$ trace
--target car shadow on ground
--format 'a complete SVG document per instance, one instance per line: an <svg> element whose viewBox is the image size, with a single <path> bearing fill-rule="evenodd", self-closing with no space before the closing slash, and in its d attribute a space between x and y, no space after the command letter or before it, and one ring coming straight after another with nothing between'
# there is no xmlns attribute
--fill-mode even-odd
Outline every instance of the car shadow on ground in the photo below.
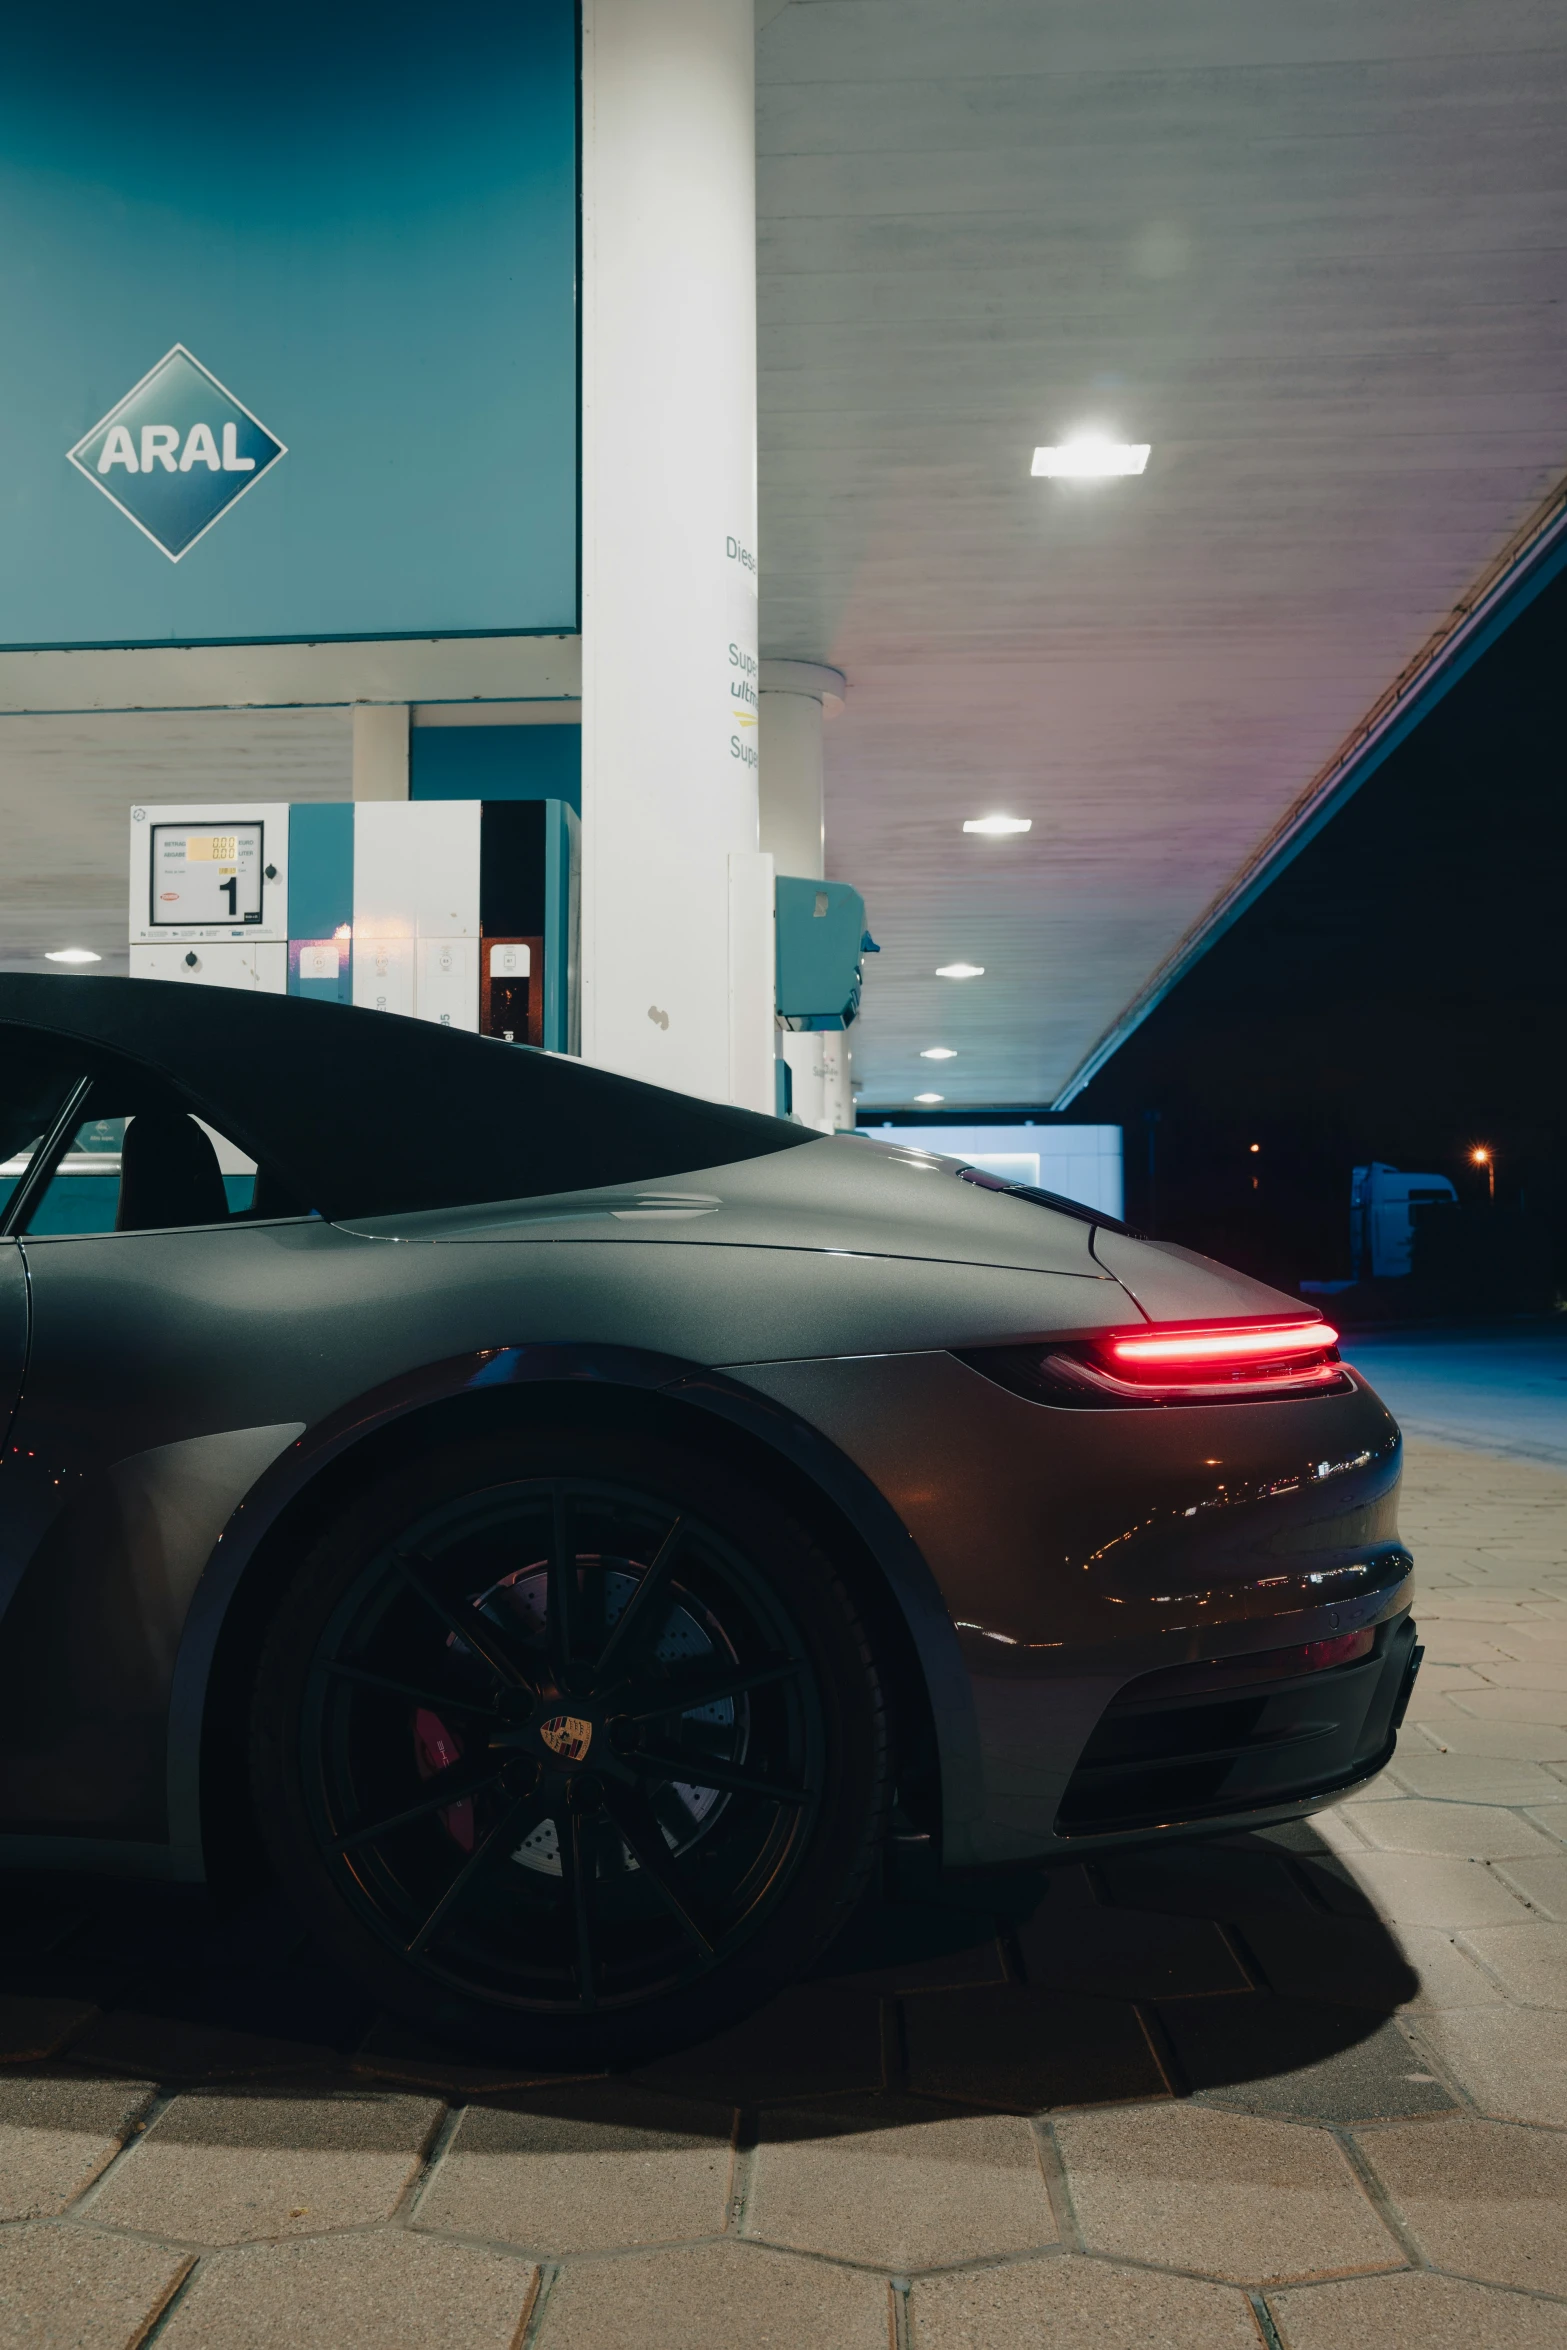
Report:
<svg viewBox="0 0 1567 2350"><path fill-rule="evenodd" d="M854 2095L857 2115L899 2123L909 2097L1022 2113L1178 2095L1242 2111L1343 2124L1452 2109L1455 2100L1408 2038L1397 2013L1419 1993L1415 1975L1353 1881L1308 1823L1271 1831L1108 1854L1031 1882L969 1887L958 1900L906 1897L868 1902L808 1979L742 2025L590 2093L604 2123L645 2113L649 2096L750 2111ZM332 2077L492 2098L545 2115L568 2084L429 2039L385 2013L317 1951L273 1892L217 1906L201 1889L13 1874L0 1881L0 2053L11 2061L64 2060L165 2083L276 2087Z"/></svg>

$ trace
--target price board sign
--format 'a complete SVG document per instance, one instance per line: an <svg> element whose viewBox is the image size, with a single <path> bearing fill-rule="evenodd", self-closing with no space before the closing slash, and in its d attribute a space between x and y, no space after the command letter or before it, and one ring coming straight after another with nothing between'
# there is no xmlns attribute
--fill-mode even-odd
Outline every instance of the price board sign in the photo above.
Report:
<svg viewBox="0 0 1567 2350"><path fill-rule="evenodd" d="M168 822L152 825L150 921L155 928L258 924L263 921L264 823L255 820L224 827Z"/></svg>

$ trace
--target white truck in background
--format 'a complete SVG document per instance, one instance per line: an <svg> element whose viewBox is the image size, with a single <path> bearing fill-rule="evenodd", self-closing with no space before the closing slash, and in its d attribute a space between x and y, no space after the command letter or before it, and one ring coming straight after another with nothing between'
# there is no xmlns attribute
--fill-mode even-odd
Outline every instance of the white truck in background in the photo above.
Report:
<svg viewBox="0 0 1567 2350"><path fill-rule="evenodd" d="M1452 1182L1439 1174L1405 1173L1379 1161L1352 1170L1351 1201L1351 1264L1353 1281L1407 1277L1412 1271L1416 1209L1439 1203L1456 1204L1458 1195Z"/></svg>

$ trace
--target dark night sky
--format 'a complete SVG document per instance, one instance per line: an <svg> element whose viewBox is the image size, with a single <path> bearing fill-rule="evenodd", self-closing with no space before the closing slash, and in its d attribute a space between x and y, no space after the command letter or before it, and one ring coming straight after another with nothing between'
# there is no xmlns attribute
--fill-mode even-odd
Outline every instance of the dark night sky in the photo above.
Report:
<svg viewBox="0 0 1567 2350"><path fill-rule="evenodd" d="M1567 1275L1567 755L1562 716L1567 575L1548 587L1141 1027L1072 1106L1072 1116L1120 1120L1126 1128L1129 1217L1283 1281L1347 1274L1349 1169L1369 1157L1451 1175L1464 1195L1483 1197L1484 1180L1465 1159L1477 1142L1498 1152L1498 1197L1553 1226L1559 1269ZM1147 1197L1145 1111L1159 1111L1157 1197Z"/></svg>

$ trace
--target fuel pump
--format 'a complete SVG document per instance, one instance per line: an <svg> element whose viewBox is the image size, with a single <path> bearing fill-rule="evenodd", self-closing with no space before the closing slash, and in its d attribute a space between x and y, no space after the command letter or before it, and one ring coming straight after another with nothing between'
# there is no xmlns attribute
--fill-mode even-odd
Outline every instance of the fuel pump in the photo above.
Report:
<svg viewBox="0 0 1567 2350"><path fill-rule="evenodd" d="M131 974L353 1003L562 1052L579 1052L578 965L580 866L578 817L563 799L137 806L131 816L130 949Z"/></svg>

